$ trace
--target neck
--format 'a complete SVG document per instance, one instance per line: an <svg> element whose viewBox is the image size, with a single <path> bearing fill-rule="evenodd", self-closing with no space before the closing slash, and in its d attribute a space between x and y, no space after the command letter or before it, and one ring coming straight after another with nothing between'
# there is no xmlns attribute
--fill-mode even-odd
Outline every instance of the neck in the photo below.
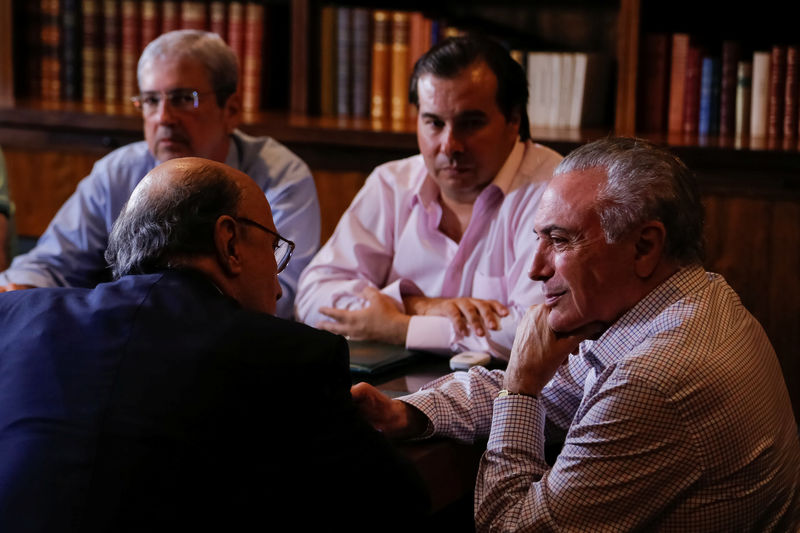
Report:
<svg viewBox="0 0 800 533"><path fill-rule="evenodd" d="M474 206L474 202L460 202L446 197L440 193L438 201L442 209L442 217L439 226L440 231L456 242L460 241L469 224Z"/></svg>

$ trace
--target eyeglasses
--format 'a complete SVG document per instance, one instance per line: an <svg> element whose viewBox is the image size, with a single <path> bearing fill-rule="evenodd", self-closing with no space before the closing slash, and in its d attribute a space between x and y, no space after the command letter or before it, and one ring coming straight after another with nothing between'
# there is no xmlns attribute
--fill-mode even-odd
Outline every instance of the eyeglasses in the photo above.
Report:
<svg viewBox="0 0 800 533"><path fill-rule="evenodd" d="M272 235L277 238L272 245L275 258L277 265L277 273L282 272L288 264L295 247L295 243L281 236L276 232L250 219L243 217L233 217L239 222L253 226L262 230Z"/></svg>
<svg viewBox="0 0 800 533"><path fill-rule="evenodd" d="M193 111L198 108L200 102L199 98L201 95L216 94L212 91L201 92L191 89L180 88L169 91L145 91L138 95L130 98L136 108L140 110L145 116L151 115L157 111L161 102L165 99L174 110L185 111Z"/></svg>

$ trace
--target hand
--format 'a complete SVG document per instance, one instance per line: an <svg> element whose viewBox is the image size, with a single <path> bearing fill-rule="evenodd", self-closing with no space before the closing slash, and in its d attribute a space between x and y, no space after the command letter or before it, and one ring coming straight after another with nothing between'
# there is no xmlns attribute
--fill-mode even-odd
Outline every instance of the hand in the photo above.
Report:
<svg viewBox="0 0 800 533"><path fill-rule="evenodd" d="M354 311L325 307L320 308L321 313L335 320L333 321L320 321L316 327L346 336L354 340L374 340L401 345L405 345L410 317L399 311L393 299L372 287L366 287L361 295L368 301L369 305L363 309Z"/></svg>
<svg viewBox="0 0 800 533"><path fill-rule="evenodd" d="M591 323L575 331L564 334L557 333L550 329L548 322L549 309L544 305L536 305L529 308L518 326L504 380L504 388L510 391L533 395L538 395L542 389L552 378L558 369L566 360L569 355L577 350L579 343L593 336L602 330L604 326L598 323Z"/></svg>
<svg viewBox="0 0 800 533"><path fill-rule="evenodd" d="M11 283L4 286L0 286L0 293L5 292L9 292L17 290L22 290L36 288L35 286L31 285L23 285Z"/></svg>
<svg viewBox="0 0 800 533"><path fill-rule="evenodd" d="M422 434L427 427L428 419L422 412L410 405L398 400L392 400L383 394L371 385L363 382L355 385L351 388L351 394L355 405L359 413L376 429L382 432L389 438L397 439L414 437Z"/></svg>
<svg viewBox="0 0 800 533"><path fill-rule="evenodd" d="M449 318L455 331L462 336L468 336L471 328L477 336L484 336L487 329L496 330L500 329L500 318L509 315L508 309L498 301L464 297L454 298L430 298L422 296L408 296L403 298L406 312L411 315L428 315L443 316Z"/></svg>

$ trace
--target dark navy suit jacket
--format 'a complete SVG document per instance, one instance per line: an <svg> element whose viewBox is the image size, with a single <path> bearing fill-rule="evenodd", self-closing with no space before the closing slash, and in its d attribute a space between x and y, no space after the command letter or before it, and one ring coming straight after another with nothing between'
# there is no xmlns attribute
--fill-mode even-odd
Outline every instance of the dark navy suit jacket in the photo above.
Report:
<svg viewBox="0 0 800 533"><path fill-rule="evenodd" d="M90 289L36 289L0 294L0 531L188 531L197 529L252 530L386 529L406 526L423 512L428 502L416 473L356 413L349 394L350 379L346 343L342 337L267 315L246 311L197 272L169 271L158 274L131 276Z"/></svg>

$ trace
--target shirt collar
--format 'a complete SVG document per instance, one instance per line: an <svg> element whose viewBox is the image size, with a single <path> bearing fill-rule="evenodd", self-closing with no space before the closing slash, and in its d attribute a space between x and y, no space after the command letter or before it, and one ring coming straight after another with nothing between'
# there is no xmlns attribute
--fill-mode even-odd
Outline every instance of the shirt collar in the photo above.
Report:
<svg viewBox="0 0 800 533"><path fill-rule="evenodd" d="M516 142L497 175L487 187L496 186L505 196L510 190L514 179L522 162L525 150L525 142ZM419 183L412 199L412 205L419 203L426 207L438 198L439 192L439 188L427 172L427 167L423 166L422 172L425 172L425 176Z"/></svg>
<svg viewBox="0 0 800 533"><path fill-rule="evenodd" d="M588 363L599 373L609 365L618 361L653 334L655 325L654 320L669 307L688 294L695 292L709 283L707 274L700 265L693 265L681 269L654 289L624 314L595 341L584 341L580 347L580 352Z"/></svg>

